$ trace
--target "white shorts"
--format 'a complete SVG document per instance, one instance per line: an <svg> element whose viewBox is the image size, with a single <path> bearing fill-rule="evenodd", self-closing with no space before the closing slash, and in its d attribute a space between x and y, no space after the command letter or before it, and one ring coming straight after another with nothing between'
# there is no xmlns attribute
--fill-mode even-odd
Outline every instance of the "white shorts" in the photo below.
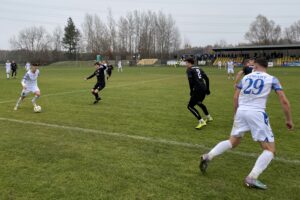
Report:
<svg viewBox="0 0 300 200"><path fill-rule="evenodd" d="M12 71L11 70L6 69L6 73L8 74Z"/></svg>
<svg viewBox="0 0 300 200"><path fill-rule="evenodd" d="M263 142L274 142L274 136L271 127L270 127L268 115L264 112L260 111L252 111L238 110L236 114L231 134L231 136L239 137L243 137L246 131L251 131L252 137L254 141Z"/></svg>
<svg viewBox="0 0 300 200"><path fill-rule="evenodd" d="M227 70L228 74L234 74L234 69L229 69Z"/></svg>
<svg viewBox="0 0 300 200"><path fill-rule="evenodd" d="M35 87L31 87L27 88L24 90L22 90L21 96L26 97L24 96L28 96L31 92L32 93L40 92L40 90L37 86Z"/></svg>

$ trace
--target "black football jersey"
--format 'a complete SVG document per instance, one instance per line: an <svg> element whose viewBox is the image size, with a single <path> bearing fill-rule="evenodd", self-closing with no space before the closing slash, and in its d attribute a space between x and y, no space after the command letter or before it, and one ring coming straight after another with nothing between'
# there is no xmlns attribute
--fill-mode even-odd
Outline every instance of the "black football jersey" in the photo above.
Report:
<svg viewBox="0 0 300 200"><path fill-rule="evenodd" d="M88 79L90 79L94 77L95 76L97 77L97 81L100 82L104 82L105 80L105 71L107 67L103 65L101 65L100 68L95 71L92 75L87 78Z"/></svg>
<svg viewBox="0 0 300 200"><path fill-rule="evenodd" d="M191 91L196 90L209 90L209 80L206 74L201 68L197 67L194 67L187 69L187 74Z"/></svg>

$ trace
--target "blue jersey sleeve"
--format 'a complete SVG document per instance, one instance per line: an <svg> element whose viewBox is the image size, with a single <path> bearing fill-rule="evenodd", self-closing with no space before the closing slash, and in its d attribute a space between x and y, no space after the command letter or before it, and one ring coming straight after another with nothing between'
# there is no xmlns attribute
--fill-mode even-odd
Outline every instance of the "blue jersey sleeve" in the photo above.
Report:
<svg viewBox="0 0 300 200"><path fill-rule="evenodd" d="M276 91L281 90L282 90L282 87L278 79L274 77L272 83L272 89Z"/></svg>

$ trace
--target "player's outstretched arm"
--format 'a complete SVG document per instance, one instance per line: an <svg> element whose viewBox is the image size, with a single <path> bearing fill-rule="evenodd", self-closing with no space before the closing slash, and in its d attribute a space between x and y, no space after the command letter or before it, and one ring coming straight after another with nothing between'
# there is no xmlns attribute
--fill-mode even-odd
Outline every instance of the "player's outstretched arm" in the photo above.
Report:
<svg viewBox="0 0 300 200"><path fill-rule="evenodd" d="M93 78L96 74L97 73L93 73L92 75L84 79L87 80Z"/></svg>
<svg viewBox="0 0 300 200"><path fill-rule="evenodd" d="M292 120L291 107L289 102L285 94L282 90L280 90L276 91L277 94L282 107L285 115L286 121L286 126L287 126L289 130L293 129L294 125Z"/></svg>

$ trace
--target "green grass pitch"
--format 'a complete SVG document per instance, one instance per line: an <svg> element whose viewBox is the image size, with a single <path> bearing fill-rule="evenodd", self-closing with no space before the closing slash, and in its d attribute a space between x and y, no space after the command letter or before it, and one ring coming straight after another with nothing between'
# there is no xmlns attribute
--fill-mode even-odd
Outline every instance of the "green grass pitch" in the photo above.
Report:
<svg viewBox="0 0 300 200"><path fill-rule="evenodd" d="M233 81L227 79L225 71L214 68L203 67L211 81L211 95L204 101L215 120L202 130L198 131L194 129L198 122L186 108L189 97L188 84L184 68L160 67L126 67L123 73L117 73L116 69L101 95L103 99L98 105L92 105L93 99L89 90L95 83L95 79L87 81L82 80L95 70L90 63L74 63L64 62L41 68L41 75L38 82L43 96L38 102L42 107L43 113L35 114L30 101L32 96L25 100L18 111L12 111L21 89L20 80L24 73L23 69L19 71L18 79L6 80L4 69L0 69L1 83L0 110L0 200L27 199L48 200L57 199L86 199L90 200L99 199L241 199L300 199L300 132L297 127L300 122L300 92L298 83L300 75L300 68L278 68L270 69L269 73L279 78L292 105L294 121L296 129L289 133L285 127L284 115L274 92L270 97L267 110L270 116L270 121L275 134L277 146L277 160L272 161L271 165L259 178L270 187L267 191L254 190L243 187L243 180L255 163L256 155L261 152L259 145L253 142L249 133L236 151L227 153L211 162L206 176L201 175L198 168L199 156L220 141L228 138L233 120Z"/></svg>

